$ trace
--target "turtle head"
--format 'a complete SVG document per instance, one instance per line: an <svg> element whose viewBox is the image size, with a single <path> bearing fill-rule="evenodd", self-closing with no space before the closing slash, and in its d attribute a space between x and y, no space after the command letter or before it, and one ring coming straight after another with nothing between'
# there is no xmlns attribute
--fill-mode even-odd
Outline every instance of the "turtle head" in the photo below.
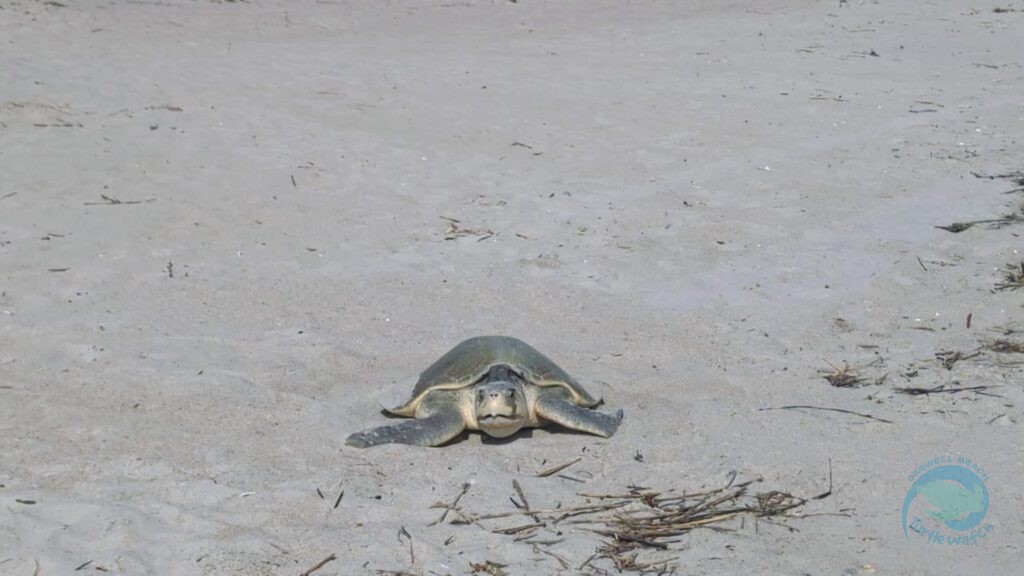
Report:
<svg viewBox="0 0 1024 576"><path fill-rule="evenodd" d="M479 384L474 388L474 402L476 418L480 430L493 437L502 438L512 435L521 429L525 423L528 410L522 387L511 379L490 380Z"/></svg>

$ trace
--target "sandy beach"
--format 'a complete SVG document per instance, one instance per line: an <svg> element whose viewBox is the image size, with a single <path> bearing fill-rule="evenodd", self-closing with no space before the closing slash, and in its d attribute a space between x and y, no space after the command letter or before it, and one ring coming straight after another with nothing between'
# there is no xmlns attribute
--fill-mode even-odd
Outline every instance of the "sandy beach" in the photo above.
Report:
<svg viewBox="0 0 1024 576"><path fill-rule="evenodd" d="M596 526L541 518L528 533L500 533L533 521L528 514L460 524L490 514L570 508L599 502L592 495L693 494L753 480L748 497L776 490L803 504L771 518L749 512L680 534L663 546L638 545L633 573L819 575L1017 573L1024 531L1024 6L1015 3L810 1L296 1L0 0L0 574L267 575L618 574ZM343 445L348 434L391 421L380 410L406 401L419 372L461 340L481 334L515 335L544 352L626 419L611 439L543 428L497 442L473 432L440 449L389 445L362 450ZM917 482L940 465L970 470L976 484ZM908 531L906 506L922 520Z"/></svg>

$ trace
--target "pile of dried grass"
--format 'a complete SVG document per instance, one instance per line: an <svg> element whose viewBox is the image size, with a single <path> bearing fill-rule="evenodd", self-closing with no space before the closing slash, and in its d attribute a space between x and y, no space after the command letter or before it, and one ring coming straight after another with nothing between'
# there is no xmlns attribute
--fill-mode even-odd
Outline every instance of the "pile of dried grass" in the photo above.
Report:
<svg viewBox="0 0 1024 576"><path fill-rule="evenodd" d="M480 515L468 513L458 506L458 502L465 493L466 485L452 504L438 503L433 507L445 509L441 521L451 513L450 524L472 524L494 533L514 537L514 541L532 544L535 551L552 557L565 569L574 567L568 557L546 548L564 541L572 532L565 529L568 524L599 536L602 543L592 555L576 567L578 571L604 575L608 571L598 566L606 561L615 571L645 574L674 574L677 568L674 555L665 555L678 544L681 536L697 528L725 529L716 525L732 520L751 518L793 517L790 513L810 501L828 497L832 491L830 474L828 491L811 498L803 498L781 491L752 492L751 487L762 482L762 477L734 484L734 478L722 488L688 493L671 489L660 491L632 485L622 494L603 494L581 493L584 503L575 506L531 510L517 482L513 485L521 501L511 500L518 510L512 512ZM495 520L514 517L529 518L528 522L497 528L486 525Z"/></svg>

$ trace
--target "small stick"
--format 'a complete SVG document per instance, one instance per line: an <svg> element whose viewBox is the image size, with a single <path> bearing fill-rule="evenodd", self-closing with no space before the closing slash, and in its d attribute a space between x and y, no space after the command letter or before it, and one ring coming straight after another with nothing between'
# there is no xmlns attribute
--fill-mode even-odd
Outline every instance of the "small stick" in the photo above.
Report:
<svg viewBox="0 0 1024 576"><path fill-rule="evenodd" d="M912 387L897 387L893 389L898 393L909 395L925 395L937 393L975 392L980 394L999 397L998 395L980 392L995 386L983 386L961 387L946 388L945 385L939 385L932 388Z"/></svg>
<svg viewBox="0 0 1024 576"><path fill-rule="evenodd" d="M794 405L790 406L763 408L757 409L760 411L798 409L809 409L816 410L831 411L853 415L886 423L892 424L892 421L853 411L838 408L824 407L805 405Z"/></svg>
<svg viewBox="0 0 1024 576"><path fill-rule="evenodd" d="M530 510L530 506L526 498L520 485L516 479L513 479L512 482L513 487L519 497L522 504L522 508L526 510Z"/></svg>
<svg viewBox="0 0 1024 576"><path fill-rule="evenodd" d="M337 509L346 491L342 490L339 494L334 504L332 509Z"/></svg>
<svg viewBox="0 0 1024 576"><path fill-rule="evenodd" d="M521 486L515 478L512 481L513 486L519 497L524 509L529 513L531 508L526 498ZM538 516L534 514L529 514L536 522L541 522Z"/></svg>
<svg viewBox="0 0 1024 576"><path fill-rule="evenodd" d="M536 523L527 524L513 527L509 528L495 530L492 532L501 534L508 535L516 534L525 530L529 530L534 529L545 526L545 523L541 522L534 522Z"/></svg>
<svg viewBox="0 0 1024 576"><path fill-rule="evenodd" d="M525 541L529 541L536 536L536 528L531 528L524 531L524 533L517 536L512 540L516 542Z"/></svg>
<svg viewBox="0 0 1024 576"><path fill-rule="evenodd" d="M101 198L104 202L85 202L84 205L123 205L140 204L145 201L139 200L123 201L115 197L111 197L101 194Z"/></svg>
<svg viewBox="0 0 1024 576"><path fill-rule="evenodd" d="M541 540L531 541L530 544L548 546L560 543L564 541L564 537L552 540Z"/></svg>
<svg viewBox="0 0 1024 576"><path fill-rule="evenodd" d="M833 480L832 461L830 457L829 461L829 486L827 491L823 493L816 496L810 498L810 500L818 500L823 499L831 495L833 490Z"/></svg>
<svg viewBox="0 0 1024 576"><path fill-rule="evenodd" d="M920 257L918 255L917 260L922 268L925 272L928 272L928 270L925 266L924 263Z"/></svg>
<svg viewBox="0 0 1024 576"><path fill-rule="evenodd" d="M971 328L972 314L973 313L968 313L968 314L966 318L966 328L969 329Z"/></svg>
<svg viewBox="0 0 1024 576"><path fill-rule="evenodd" d="M569 569L570 565L568 561L562 556L558 554L545 550L541 549L534 545L534 551L545 554L554 558L559 562L563 569Z"/></svg>
<svg viewBox="0 0 1024 576"><path fill-rule="evenodd" d="M583 506L574 508L564 508L524 511L519 511L504 513L491 514L476 517L475 520L486 520L516 516L539 514L558 514L565 513L562 517L567 517L573 515L592 513L621 508L627 505L628 501L608 504Z"/></svg>
<svg viewBox="0 0 1024 576"><path fill-rule="evenodd" d="M413 539L411 535L405 528L403 524L403 526L401 526L397 536L400 544L401 544L403 535L407 538L409 543L410 563L415 565L415 554L413 544Z"/></svg>
<svg viewBox="0 0 1024 576"><path fill-rule="evenodd" d="M314 572L318 570L328 563L332 561L336 560L336 554L332 553L327 557L316 564L307 570L301 573L299 576L308 576Z"/></svg>
<svg viewBox="0 0 1024 576"><path fill-rule="evenodd" d="M581 461L583 457L579 457L571 461L548 469L541 471L536 474L536 477L548 477L569 467Z"/></svg>
<svg viewBox="0 0 1024 576"><path fill-rule="evenodd" d="M987 219L964 222L955 222L945 226L935 226L933 227L954 233L960 233L972 227L977 224L1000 223L1007 223L1011 220L1005 217L997 219Z"/></svg>
<svg viewBox="0 0 1024 576"><path fill-rule="evenodd" d="M462 485L461 491L449 506L445 506L445 509L439 519L428 525L431 526L443 523L450 511L456 508L460 500L468 491L471 485L467 482Z"/></svg>

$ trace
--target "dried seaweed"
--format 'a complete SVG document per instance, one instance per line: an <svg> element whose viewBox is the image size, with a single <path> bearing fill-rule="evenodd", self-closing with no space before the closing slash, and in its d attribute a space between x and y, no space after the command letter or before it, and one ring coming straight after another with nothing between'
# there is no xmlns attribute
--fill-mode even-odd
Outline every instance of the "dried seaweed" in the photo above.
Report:
<svg viewBox="0 0 1024 576"><path fill-rule="evenodd" d="M1003 353L1024 354L1024 342L1020 342L1004 339L997 339L985 343L984 347L991 352Z"/></svg>
<svg viewBox="0 0 1024 576"><path fill-rule="evenodd" d="M1004 265L1003 274L1003 279L995 285L995 291L1012 291L1024 287L1024 260L1017 264L1009 263Z"/></svg>
<svg viewBox="0 0 1024 576"><path fill-rule="evenodd" d="M441 218L449 223L448 227L444 235L444 240L453 240L465 236L476 236L478 241L482 241L497 235L494 231L488 228L474 228L466 227L462 222L457 219L442 216Z"/></svg>
<svg viewBox="0 0 1024 576"><path fill-rule="evenodd" d="M1001 174L984 174L976 172L971 172L972 175L980 179L987 179L991 180L996 179L1008 179L1020 186L1024 186L1024 169ZM1011 10L996 8L993 12L1002 12L1009 11Z"/></svg>
<svg viewBox="0 0 1024 576"><path fill-rule="evenodd" d="M984 391L996 386L972 386L968 387L950 386L943 384L931 388L921 387L894 387L896 393L914 396L935 394L942 393L950 394L966 392L973 392L977 394L996 397L1002 397L998 395L986 392Z"/></svg>
<svg viewBox="0 0 1024 576"><path fill-rule="evenodd" d="M963 222L954 222L948 225L940 226L938 225L934 227L940 229L954 233L959 233L979 224L988 224L988 229L999 229L1015 223L1020 223L1024 222L1024 210L1019 209L1015 211L998 218L969 221Z"/></svg>
<svg viewBox="0 0 1024 576"><path fill-rule="evenodd" d="M576 569L602 572L595 564L609 565L617 571L645 574L674 574L677 568L676 559L671 553L680 548L680 538L696 528L727 529L720 524L751 517L757 519L796 517L790 513L810 501L825 498L831 494L831 469L828 491L810 498L804 498L779 490L753 492L752 487L764 481L760 477L736 483L733 475L722 488L690 492L673 489L662 490L633 486L618 494L579 494L585 501L575 506L531 510L518 503L516 511L493 514L472 514L454 507L456 515L451 524L473 523L493 533L511 536L518 541L526 540L537 552L553 557L565 570L571 566L569 559L555 551L539 549L541 542L528 540L539 530L548 530L562 536L573 533L564 527L570 525L598 536L601 542L593 554ZM532 522L504 527L491 528L485 524L498 519L529 516ZM489 563L471 565L475 573L494 574L503 567ZM561 542L560 538L545 544Z"/></svg>
<svg viewBox="0 0 1024 576"><path fill-rule="evenodd" d="M486 560L481 563L469 563L473 574L483 574L491 576L509 576L508 572L503 569L508 565L493 562Z"/></svg>
<svg viewBox="0 0 1024 576"><path fill-rule="evenodd" d="M946 370L951 370L958 362L974 358L980 355L981 351L974 351L969 353L965 353L960 351L942 351L935 354L936 359L938 359Z"/></svg>
<svg viewBox="0 0 1024 576"><path fill-rule="evenodd" d="M850 367L845 361L840 366L830 365L833 370L818 370L830 384L835 387L846 388L853 388L867 385L865 379L860 376L858 369Z"/></svg>

